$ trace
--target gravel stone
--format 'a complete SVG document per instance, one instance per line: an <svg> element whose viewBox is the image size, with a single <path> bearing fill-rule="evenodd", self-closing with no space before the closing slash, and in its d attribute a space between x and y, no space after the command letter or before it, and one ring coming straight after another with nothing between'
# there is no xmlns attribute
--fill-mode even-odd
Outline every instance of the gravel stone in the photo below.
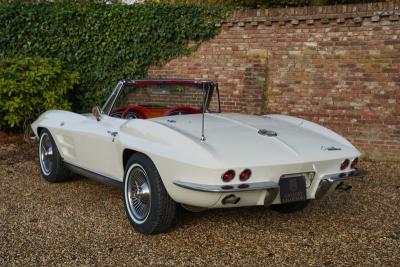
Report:
<svg viewBox="0 0 400 267"><path fill-rule="evenodd" d="M79 177L72 181L56 184L47 183L40 175L35 143L23 142L12 145L6 142L0 143L0 266L20 266L43 265L48 266L105 265L110 266L175 265L208 265L257 266L261 265L300 266L399 266L400 258L400 163L393 162L362 161L359 166L369 171L369 176L352 180L353 190L344 192L338 191L321 201L314 201L303 211L293 214L281 214L264 207L257 207L211 210L199 213L181 212L177 225L169 233L147 236L134 232L125 215L121 192L111 187Z"/></svg>

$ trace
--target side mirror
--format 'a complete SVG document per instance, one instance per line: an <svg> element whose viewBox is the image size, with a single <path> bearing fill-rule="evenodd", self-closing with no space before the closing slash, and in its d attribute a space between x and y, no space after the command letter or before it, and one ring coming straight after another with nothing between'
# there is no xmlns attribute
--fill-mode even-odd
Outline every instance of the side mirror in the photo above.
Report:
<svg viewBox="0 0 400 267"><path fill-rule="evenodd" d="M92 113L94 117L95 117L97 121L100 121L101 119L101 111L99 107L97 106L96 106L92 108Z"/></svg>

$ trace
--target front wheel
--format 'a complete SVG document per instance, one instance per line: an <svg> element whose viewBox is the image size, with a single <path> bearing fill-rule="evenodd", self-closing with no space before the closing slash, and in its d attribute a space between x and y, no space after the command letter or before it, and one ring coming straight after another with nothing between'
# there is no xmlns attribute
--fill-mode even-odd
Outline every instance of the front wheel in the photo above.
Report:
<svg viewBox="0 0 400 267"><path fill-rule="evenodd" d="M51 134L47 129L43 129L40 133L39 146L39 160L41 173L44 179L50 182L61 182L67 180L71 177L71 173L65 166L62 159L55 142Z"/></svg>
<svg viewBox="0 0 400 267"><path fill-rule="evenodd" d="M272 209L278 212L283 213L292 213L300 211L304 209L308 206L309 202L309 200L305 200L307 201L303 201L297 202L287 203L275 205L272 206Z"/></svg>
<svg viewBox="0 0 400 267"><path fill-rule="evenodd" d="M124 204L127 216L135 230L142 233L149 234L161 233L166 231L174 224L176 215L176 204L168 194L163 184L160 176L156 168L151 160L143 154L134 154L129 160L126 166L124 180Z"/></svg>

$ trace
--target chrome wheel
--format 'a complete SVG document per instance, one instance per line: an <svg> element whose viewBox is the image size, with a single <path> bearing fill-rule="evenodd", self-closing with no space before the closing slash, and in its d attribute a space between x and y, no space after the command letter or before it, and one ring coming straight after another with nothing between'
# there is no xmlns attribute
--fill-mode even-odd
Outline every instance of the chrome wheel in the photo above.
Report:
<svg viewBox="0 0 400 267"><path fill-rule="evenodd" d="M169 195L164 186L160 175L156 167L150 158L143 154L136 152L129 159L126 164L124 179L124 205L127 216L134 229L139 232L146 234L151 234L164 232L174 225L176 212L176 203Z"/></svg>
<svg viewBox="0 0 400 267"><path fill-rule="evenodd" d="M129 213L134 221L139 224L145 222L149 214L150 209L151 205L151 194L149 178L146 172L142 166L138 164L134 164L128 169L127 176L127 180L125 184L125 192L127 195L126 199Z"/></svg>
<svg viewBox="0 0 400 267"><path fill-rule="evenodd" d="M40 140L39 149L39 156L41 168L43 172L45 175L49 175L51 172L53 168L53 147L52 142L48 134L44 132L41 136Z"/></svg>

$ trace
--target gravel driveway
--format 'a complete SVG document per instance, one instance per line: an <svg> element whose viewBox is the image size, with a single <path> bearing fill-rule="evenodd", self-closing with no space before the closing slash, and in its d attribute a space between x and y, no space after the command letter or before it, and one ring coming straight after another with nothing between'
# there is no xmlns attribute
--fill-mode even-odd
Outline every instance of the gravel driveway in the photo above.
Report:
<svg viewBox="0 0 400 267"><path fill-rule="evenodd" d="M399 266L400 258L400 164L395 162L381 162L365 161L360 165L371 173L368 177L354 180L351 192L336 192L325 200L314 202L302 212L286 215L261 207L215 210L198 213L182 213L176 227L170 233L151 236L147 236L133 232L125 215L121 194L118 190L87 179L81 179L59 184L46 183L40 176L33 144L24 142L16 144L0 143L0 266L21 265L110 265L227 265L240 266L259 265L336 266L340 265Z"/></svg>

